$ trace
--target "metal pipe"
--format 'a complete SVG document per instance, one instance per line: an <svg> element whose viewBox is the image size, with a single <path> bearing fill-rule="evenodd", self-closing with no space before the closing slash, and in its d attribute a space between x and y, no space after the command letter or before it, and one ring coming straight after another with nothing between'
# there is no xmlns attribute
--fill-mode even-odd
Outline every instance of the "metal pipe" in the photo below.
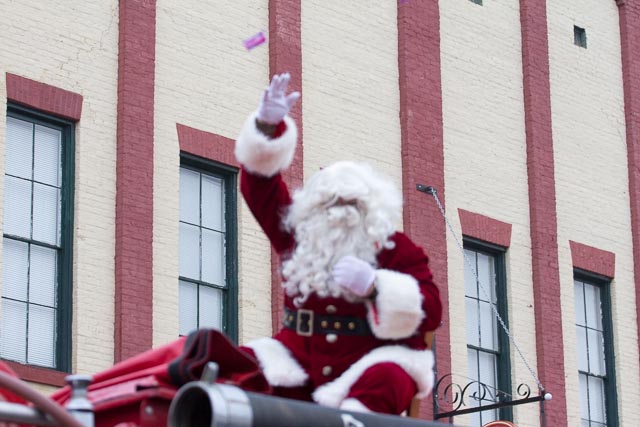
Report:
<svg viewBox="0 0 640 427"><path fill-rule="evenodd" d="M70 415L60 406L52 400L29 386L18 379L4 372L0 372L0 388L4 388L30 402L37 408L51 418L54 423L53 425L58 425L68 427L84 427L81 423Z"/></svg>
<svg viewBox="0 0 640 427"><path fill-rule="evenodd" d="M235 386L214 383L216 377L205 370L203 377L210 381L190 382L179 389L170 406L168 423L168 427L297 427L301 425L308 427L386 427L390 426L405 427L423 427L442 426L443 424L411 418L372 413L356 413L323 406L313 403L287 399L245 391Z"/></svg>
<svg viewBox="0 0 640 427"><path fill-rule="evenodd" d="M51 419L45 416L41 411L21 404L5 402L0 401L0 425L2 422L6 422L42 426L57 426L58 424L54 423Z"/></svg>

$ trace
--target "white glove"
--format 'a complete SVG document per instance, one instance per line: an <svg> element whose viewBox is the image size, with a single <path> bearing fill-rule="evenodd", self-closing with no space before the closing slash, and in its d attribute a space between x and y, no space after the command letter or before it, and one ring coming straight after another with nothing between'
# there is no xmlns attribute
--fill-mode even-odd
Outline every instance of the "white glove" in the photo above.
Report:
<svg viewBox="0 0 640 427"><path fill-rule="evenodd" d="M274 75L269 87L265 89L261 100L258 109L257 119L261 122L272 125L276 125L280 123L296 102L300 98L300 93L296 91L284 96L290 79L289 73L284 73L279 75Z"/></svg>
<svg viewBox="0 0 640 427"><path fill-rule="evenodd" d="M365 297L370 295L373 289L373 285L375 277L375 269L368 263L354 256L343 256L334 266L332 272L332 278L338 285L350 291L354 294L361 297Z"/></svg>

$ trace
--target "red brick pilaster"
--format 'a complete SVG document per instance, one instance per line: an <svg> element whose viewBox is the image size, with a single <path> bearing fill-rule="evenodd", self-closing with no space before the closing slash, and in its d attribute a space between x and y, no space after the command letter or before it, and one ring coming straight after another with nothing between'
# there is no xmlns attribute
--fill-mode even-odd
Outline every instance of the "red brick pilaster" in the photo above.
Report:
<svg viewBox="0 0 640 427"><path fill-rule="evenodd" d="M301 39L301 2L294 0L269 0L269 69L270 77L278 73L289 72L292 77L288 89L302 92L302 62ZM302 109L303 96L301 97L292 110L290 114L297 123L299 131L298 138L298 145L292 165L283 175L291 190L302 185L303 181L303 132ZM283 296L280 273L280 259L272 249L271 259L272 281L272 296L271 300L272 312L272 327L275 332L281 327L283 304Z"/></svg>
<svg viewBox="0 0 640 427"><path fill-rule="evenodd" d="M115 288L115 346L114 357L116 362L126 359L151 348L152 336L153 268L152 270L154 115L156 0L119 0L119 47L118 70L116 197Z"/></svg>
<svg viewBox="0 0 640 427"><path fill-rule="evenodd" d="M451 372L451 362L448 299L446 233L445 223L433 198L416 190L416 184L422 184L436 188L438 196L444 205L445 200L442 105L440 54L440 23L438 2L410 2L398 2L398 46L402 169L404 205L404 229L412 239L425 248L429 256L435 281L439 288L443 304L443 326L436 331L436 356L438 377ZM430 399L423 399L419 413L423 419L433 419L434 413Z"/></svg>
<svg viewBox="0 0 640 427"><path fill-rule="evenodd" d="M636 296L636 305L638 333L640 342L640 2L636 0L616 0L619 7L619 16L621 39L621 50L624 92L626 131L628 158L630 209L633 247L634 279Z"/></svg>
<svg viewBox="0 0 640 427"><path fill-rule="evenodd" d="M524 99L529 193L533 288L534 292L538 373L542 385L553 395L553 400L545 403L546 426L567 426L567 418L563 340L561 322L560 283L558 261L557 226L551 108L551 101L546 5L546 0L520 0Z"/></svg>

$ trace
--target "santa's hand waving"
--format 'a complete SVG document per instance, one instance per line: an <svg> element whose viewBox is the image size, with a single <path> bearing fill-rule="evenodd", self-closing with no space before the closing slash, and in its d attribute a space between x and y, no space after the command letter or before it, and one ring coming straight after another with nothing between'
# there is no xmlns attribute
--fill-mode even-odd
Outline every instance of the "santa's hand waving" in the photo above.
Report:
<svg viewBox="0 0 640 427"><path fill-rule="evenodd" d="M258 109L257 116L257 120L262 123L269 125L276 125L280 123L300 97L300 93L296 91L286 95L286 91L290 80L290 73L284 73L279 75L274 76L269 86L264 91Z"/></svg>

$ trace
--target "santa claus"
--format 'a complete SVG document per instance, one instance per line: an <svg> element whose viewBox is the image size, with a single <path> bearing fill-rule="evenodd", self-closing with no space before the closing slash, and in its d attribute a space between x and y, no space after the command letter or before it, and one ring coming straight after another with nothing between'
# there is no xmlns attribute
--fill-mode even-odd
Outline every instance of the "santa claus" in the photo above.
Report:
<svg viewBox="0 0 640 427"><path fill-rule="evenodd" d="M248 343L242 348L257 359L267 380L277 395L315 401L321 404L348 410L399 414L408 409L413 398L429 395L433 385L433 357L425 342L425 334L439 327L442 307L424 251L396 228L401 218L401 196L391 182L377 173L367 164L341 161L320 170L291 196L280 174L292 163L297 139L297 126L287 114L300 96L297 92L287 94L289 74L275 75L262 97L257 110L246 121L236 142L235 155L242 165L241 191L249 207L283 261L282 274L285 299L282 329L272 338L261 338Z"/></svg>

